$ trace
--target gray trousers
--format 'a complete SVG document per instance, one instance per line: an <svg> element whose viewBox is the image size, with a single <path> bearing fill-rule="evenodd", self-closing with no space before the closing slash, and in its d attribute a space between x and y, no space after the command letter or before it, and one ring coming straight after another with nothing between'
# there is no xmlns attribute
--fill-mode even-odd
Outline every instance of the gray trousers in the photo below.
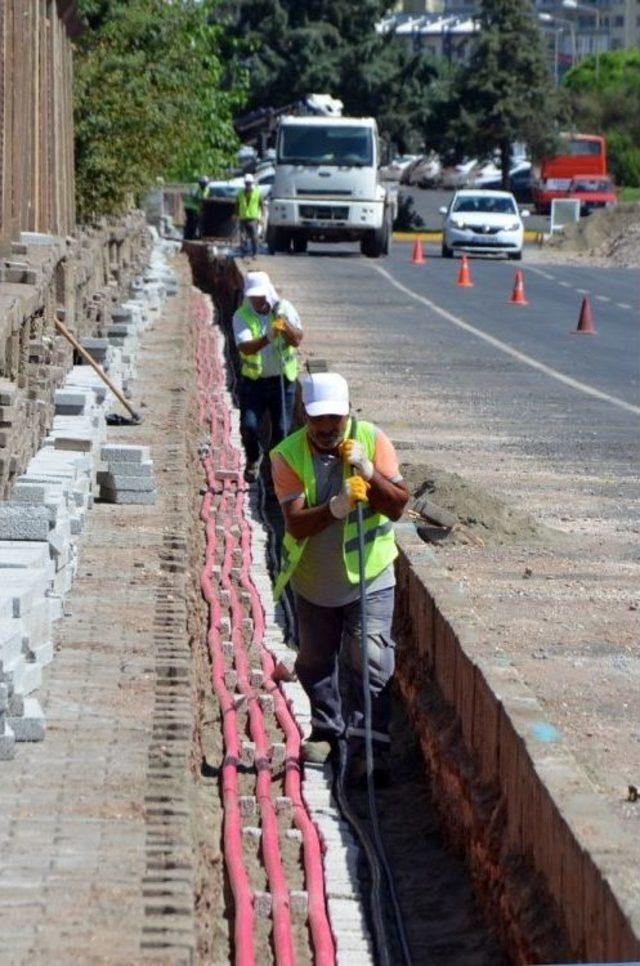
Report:
<svg viewBox="0 0 640 966"><path fill-rule="evenodd" d="M298 621L299 651L296 663L298 677L311 703L312 725L316 732L332 737L364 738L364 716L360 648L360 600L338 608L320 607L295 594ZM394 606L395 588L391 587L366 596L367 644L372 706L372 729L374 741L389 743L388 730L391 710L390 683L395 668L395 644L391 637L391 626Z"/></svg>

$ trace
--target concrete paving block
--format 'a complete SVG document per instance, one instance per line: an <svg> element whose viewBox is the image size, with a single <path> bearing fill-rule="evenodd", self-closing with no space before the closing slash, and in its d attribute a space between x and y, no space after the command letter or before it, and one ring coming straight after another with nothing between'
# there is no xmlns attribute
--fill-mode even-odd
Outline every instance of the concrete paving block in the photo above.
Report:
<svg viewBox="0 0 640 966"><path fill-rule="evenodd" d="M155 505L157 501L157 493L155 489L150 491L133 491L121 489L114 490L102 487L100 491L100 498L105 502L124 505Z"/></svg>
<svg viewBox="0 0 640 966"><path fill-rule="evenodd" d="M21 619L9 618L0 621L0 668L5 664L12 661L23 653L23 640L25 633L23 622Z"/></svg>
<svg viewBox="0 0 640 966"><path fill-rule="evenodd" d="M60 434L52 433L51 435L54 441L54 449L61 450L86 453L91 451L95 444L93 436L81 432L75 433L68 431L61 431Z"/></svg>
<svg viewBox="0 0 640 966"><path fill-rule="evenodd" d="M81 415L92 406L94 399L93 394L87 391L83 392L65 388L55 390L54 401L56 414Z"/></svg>
<svg viewBox="0 0 640 966"><path fill-rule="evenodd" d="M0 685L0 715L3 715L7 710L9 702L9 687L4 683Z"/></svg>
<svg viewBox="0 0 640 966"><path fill-rule="evenodd" d="M255 914L259 918L270 918L272 909L272 897L270 893L261 891L255 891L253 901Z"/></svg>
<svg viewBox="0 0 640 966"><path fill-rule="evenodd" d="M0 727L0 760L12 760L15 756L15 736L11 727L5 722Z"/></svg>
<svg viewBox="0 0 640 966"><path fill-rule="evenodd" d="M155 481L153 476L141 476L125 475L118 473L107 472L98 472L97 479L99 486L119 493L122 490L127 491L146 492L155 490Z"/></svg>
<svg viewBox="0 0 640 966"><path fill-rule="evenodd" d="M40 665L22 660L19 665L11 672L11 678L15 692L20 695L28 695L39 688L42 682L42 669Z"/></svg>
<svg viewBox="0 0 640 966"><path fill-rule="evenodd" d="M48 540L50 526L49 521L49 513L46 507L32 507L6 502L0 505L0 540L25 540L44 541Z"/></svg>
<svg viewBox="0 0 640 966"><path fill-rule="evenodd" d="M11 716L7 718L8 725L13 730L16 742L35 742L44 740L46 729L45 717L39 702L33 698L27 698L24 702L24 715L17 717Z"/></svg>
<svg viewBox="0 0 640 966"><path fill-rule="evenodd" d="M114 474L117 476L119 482L129 477L139 478L144 477L149 478L153 477L153 460L145 460L139 463L132 461L122 461L105 462L101 468L102 472ZM121 483L126 487L128 483Z"/></svg>
<svg viewBox="0 0 640 966"><path fill-rule="evenodd" d="M47 642L33 646L27 643L27 652L30 658L36 663L43 667L52 662L54 655L54 646L52 641L47 641Z"/></svg>
<svg viewBox="0 0 640 966"><path fill-rule="evenodd" d="M49 579L44 572L37 570L9 568L10 569L0 569L0 580L1 594L5 596L11 596L13 600L13 616L17 618L23 616L33 609L44 596L49 587Z"/></svg>
<svg viewBox="0 0 640 966"><path fill-rule="evenodd" d="M140 446L121 444L107 444L102 446L101 451L101 459L109 463L128 462L138 463L149 462L151 459L149 446Z"/></svg>

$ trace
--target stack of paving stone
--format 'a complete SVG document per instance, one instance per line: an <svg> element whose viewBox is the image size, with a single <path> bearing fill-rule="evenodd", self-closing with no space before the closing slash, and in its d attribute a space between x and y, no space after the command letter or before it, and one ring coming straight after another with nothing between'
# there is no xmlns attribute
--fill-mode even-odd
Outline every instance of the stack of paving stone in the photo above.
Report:
<svg viewBox="0 0 640 966"><path fill-rule="evenodd" d="M152 462L148 446L110 444L102 447L102 458L104 467L98 474L98 482L100 486L100 497L107 502L122 504L156 504L156 490Z"/></svg>
<svg viewBox="0 0 640 966"><path fill-rule="evenodd" d="M144 446L106 446L106 413L117 403L114 396L90 365L72 367L62 388L55 392L55 412L50 433L21 476L16 479L9 501L0 503L0 760L14 757L16 742L42 740L45 735L45 719L34 693L41 685L43 668L53 659L53 622L62 617L64 600L77 573L78 545L88 511L92 507L98 474L102 499L120 503L155 503L156 494L149 448ZM132 284L131 297L112 313L108 339L84 340L89 350L117 383L135 376L138 333L152 323L168 293L175 291L175 282L160 248L156 249L147 272ZM13 440L28 414L17 411L15 385L0 379L0 420L11 429L11 448L16 452Z"/></svg>

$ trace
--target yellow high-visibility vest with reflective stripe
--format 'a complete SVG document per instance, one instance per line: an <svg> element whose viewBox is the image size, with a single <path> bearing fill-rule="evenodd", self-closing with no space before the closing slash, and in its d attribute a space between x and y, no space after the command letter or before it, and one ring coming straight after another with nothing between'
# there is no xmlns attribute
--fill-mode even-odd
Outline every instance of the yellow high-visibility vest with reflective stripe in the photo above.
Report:
<svg viewBox="0 0 640 966"><path fill-rule="evenodd" d="M294 347L286 344L283 339L279 339L282 343L281 350L282 372L290 382L297 378L298 370L297 355ZM249 379L256 380L262 377L263 363L262 354L259 352L253 355L241 354L241 374ZM262 334L262 323L253 311L250 305L245 301L241 306L237 314L251 331L252 339L258 339ZM278 314L271 312L267 320L267 325L269 328Z"/></svg>
<svg viewBox="0 0 640 966"><path fill-rule="evenodd" d="M240 220L258 220L260 216L260 210L261 194L258 188L254 187L248 195L244 189L240 191L237 200L237 206L238 216Z"/></svg>
<svg viewBox="0 0 640 966"><path fill-rule="evenodd" d="M372 580L394 561L398 554L392 522L384 514L374 512L366 504L363 508L365 561L365 580ZM272 450L286 461L302 482L307 507L317 505L315 471L306 426L285 439ZM285 531L282 548L281 567L274 589L274 599L279 599L302 557L308 538L297 540ZM354 509L344 521L343 546L343 557L347 577L350 583L357 584L359 580L359 567L357 513ZM373 461L375 454L375 427L367 421L356 421L354 435L350 419L345 438L352 437L362 443L369 459ZM344 472L345 480L350 474L350 468L345 465Z"/></svg>

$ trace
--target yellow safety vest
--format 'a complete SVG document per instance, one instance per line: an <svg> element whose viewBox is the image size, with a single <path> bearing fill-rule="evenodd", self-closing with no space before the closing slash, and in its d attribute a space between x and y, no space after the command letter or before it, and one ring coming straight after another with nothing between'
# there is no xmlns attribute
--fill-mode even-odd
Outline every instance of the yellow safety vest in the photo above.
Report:
<svg viewBox="0 0 640 966"><path fill-rule="evenodd" d="M363 509L365 560L365 580L371 581L393 562L398 555L392 523L386 516L365 505ZM315 471L306 426L285 439L273 449L271 453L281 455L302 482L307 507L317 506ZM285 531L281 556L281 568L274 589L274 597L277 601L301 560L308 538L297 540ZM343 556L346 573L350 583L357 584L359 580L359 567L357 513L353 510L344 521L343 544ZM347 426L346 439L351 435L363 445L369 459L373 461L375 453L375 427L367 421L357 421L353 435L351 419ZM350 468L345 465L344 472L345 480L350 474Z"/></svg>
<svg viewBox="0 0 640 966"><path fill-rule="evenodd" d="M263 369L263 363L262 352L251 355L241 353L241 374L247 378L254 380L261 378ZM283 373L289 381L293 381L297 378L298 370L297 355L294 347L287 344L280 340L282 344L281 353L282 369ZM238 315L250 330L252 335L252 339L258 339L262 334L262 324L249 303L245 300L238 311ZM268 328L277 317L277 313L270 312L267 321Z"/></svg>
<svg viewBox="0 0 640 966"><path fill-rule="evenodd" d="M237 200L237 206L238 216L240 220L258 220L260 216L261 200L261 195L258 188L254 187L248 195L244 189L240 191Z"/></svg>

